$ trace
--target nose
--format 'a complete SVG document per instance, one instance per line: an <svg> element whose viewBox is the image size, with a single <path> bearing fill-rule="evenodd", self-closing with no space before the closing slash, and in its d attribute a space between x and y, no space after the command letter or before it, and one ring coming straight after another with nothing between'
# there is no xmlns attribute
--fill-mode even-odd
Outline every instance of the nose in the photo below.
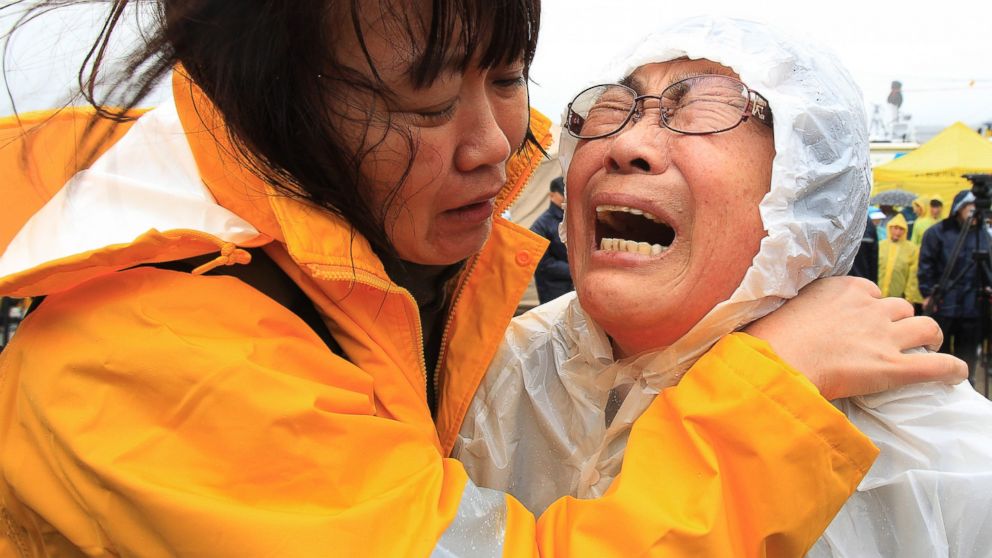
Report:
<svg viewBox="0 0 992 558"><path fill-rule="evenodd" d="M638 118L628 123L626 128L611 138L611 143L604 156L604 166L608 172L638 174L663 174L670 164L669 144L674 134L659 124L657 111L649 111Z"/></svg>
<svg viewBox="0 0 992 558"><path fill-rule="evenodd" d="M455 167L462 172L470 172L477 169L502 165L507 161L511 153L510 141L497 118L496 113L487 95L481 93L473 102L465 104L458 109L468 116L459 128L462 139L456 147L454 159Z"/></svg>

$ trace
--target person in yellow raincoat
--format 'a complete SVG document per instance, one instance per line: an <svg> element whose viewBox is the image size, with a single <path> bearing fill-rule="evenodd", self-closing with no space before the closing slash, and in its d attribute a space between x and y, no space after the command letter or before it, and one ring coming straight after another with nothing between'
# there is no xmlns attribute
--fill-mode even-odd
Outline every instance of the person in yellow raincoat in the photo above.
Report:
<svg viewBox="0 0 992 558"><path fill-rule="evenodd" d="M119 82L96 55L94 75L107 76L129 110L157 80L172 77L171 94L148 112L72 110L7 118L0 122L5 205L18 218L4 224L0 295L37 297L35 307L0 358L0 555L28 557L487 556L731 555L736 547L758 556L767 547L799 547L812 540L863 475L877 450L820 395L819 388L859 394L887 384L957 376L955 359L911 358L918 370L873 364L879 348L864 340L872 328L891 340L880 350L894 361L905 347L940 337L915 318L893 321L891 301L834 282L766 321L766 337L790 364L757 337L739 334L714 349L699 366L711 375L738 378L700 393L692 379L642 420L645 444L623 490L577 507L566 497L536 517L507 492L479 487L450 454L459 426L547 242L498 216L520 192L550 139L548 119L528 110L527 77L539 30L539 1L250 2L166 0ZM743 470L758 457L768 468L746 486L757 491L716 500L694 497L716 485L697 477L695 459L665 451L691 428L662 418L672 412L705 415L708 433L696 442L701 453L719 452L726 467ZM796 330L796 317L822 315L841 340ZM818 503L802 509L765 507L768 495ZM130 2L114 2L104 32L129 15ZM657 471L678 472L682 493L657 483ZM721 516L718 529L699 531L697 517Z"/></svg>
<svg viewBox="0 0 992 558"><path fill-rule="evenodd" d="M918 247L921 246L923 237L926 231L941 219L941 215L943 208L943 203L939 196L922 197L922 195L912 202L914 212L916 212L917 218L914 222L909 240Z"/></svg>
<svg viewBox="0 0 992 558"><path fill-rule="evenodd" d="M908 225L903 215L898 214L887 223L887 238L879 243L879 267L878 284L883 296L901 297L915 304L922 303L923 299L919 292L917 274L919 259L919 247L907 238Z"/></svg>

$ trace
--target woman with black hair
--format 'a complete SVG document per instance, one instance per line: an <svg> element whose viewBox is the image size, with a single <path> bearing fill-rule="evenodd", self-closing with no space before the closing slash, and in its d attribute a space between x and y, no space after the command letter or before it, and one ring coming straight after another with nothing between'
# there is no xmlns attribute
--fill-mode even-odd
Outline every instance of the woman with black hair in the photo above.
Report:
<svg viewBox="0 0 992 558"><path fill-rule="evenodd" d="M70 109L3 120L0 158L13 224L1 238L0 293L39 300L0 361L0 553L27 556L426 556L492 556L622 554L629 539L692 531L694 509L671 528L611 522L620 508L652 515L675 505L664 498L604 498L601 505L573 516L565 499L538 520L505 493L476 487L449 455L459 424L547 243L497 217L519 193L550 139L547 119L529 110L526 81L539 29L539 0L472 1L436 0L233 2L222 0L162 0L160 17L107 96L124 102L114 109L95 96L110 36L134 2L117 0L83 73L82 90L97 112ZM861 476L849 463L870 459L872 447L820 397L824 419L808 434L837 441L828 455L789 458L787 439L767 459L783 468L754 482L786 482L801 474L821 498L842 501ZM821 385L871 352L850 313L884 314L874 298L821 318L845 332L843 346L791 332L790 313L779 313L766 330L779 343L796 343L809 358L796 364ZM771 351L740 347L726 367L755 367L786 382L799 381ZM153 85L171 74L172 96L144 114L136 108ZM911 380L894 367L865 376L851 391ZM686 553L726 547L725 533L688 539ZM940 335L892 323L908 346ZM727 422L761 404L760 398L745 405L729 400ZM956 375L955 361L949 357L927 377ZM799 311L824 313L832 297ZM52 1L25 15L71 2Z"/></svg>

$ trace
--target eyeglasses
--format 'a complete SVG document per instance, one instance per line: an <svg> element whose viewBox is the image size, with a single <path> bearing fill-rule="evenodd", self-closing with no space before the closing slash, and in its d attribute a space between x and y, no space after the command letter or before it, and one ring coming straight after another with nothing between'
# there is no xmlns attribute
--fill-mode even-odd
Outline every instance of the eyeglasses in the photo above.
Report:
<svg viewBox="0 0 992 558"><path fill-rule="evenodd" d="M640 95L629 87L617 84L596 85L580 92L568 106L566 128L571 135L580 139L597 139L616 134L632 120L637 123L648 108L657 108L661 114L659 124L677 133L692 135L713 134L731 130L752 116L767 126L772 127L772 115L766 99L736 79L721 75L699 75L678 81L665 88L660 95ZM657 100L657 107L644 107L646 100Z"/></svg>

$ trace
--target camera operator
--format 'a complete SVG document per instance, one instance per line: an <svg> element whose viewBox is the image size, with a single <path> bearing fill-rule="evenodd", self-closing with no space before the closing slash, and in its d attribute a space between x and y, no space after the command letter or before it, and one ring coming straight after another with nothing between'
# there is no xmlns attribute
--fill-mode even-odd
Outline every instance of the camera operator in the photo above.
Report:
<svg viewBox="0 0 992 558"><path fill-rule="evenodd" d="M986 233L974 234L974 223L969 232L967 224L974 212L976 198L971 190L963 190L954 197L951 212L947 218L930 227L924 234L919 256L918 276L920 293L924 296L924 308L937 321L944 333L944 340L939 352L954 354L969 364L969 380L974 384L977 360L977 349L981 339L980 315L977 295L979 270L972 260L975 251L988 249L989 239ZM942 286L941 280L949 266L954 266L949 275L953 280ZM963 230L967 234L955 255L955 249Z"/></svg>

